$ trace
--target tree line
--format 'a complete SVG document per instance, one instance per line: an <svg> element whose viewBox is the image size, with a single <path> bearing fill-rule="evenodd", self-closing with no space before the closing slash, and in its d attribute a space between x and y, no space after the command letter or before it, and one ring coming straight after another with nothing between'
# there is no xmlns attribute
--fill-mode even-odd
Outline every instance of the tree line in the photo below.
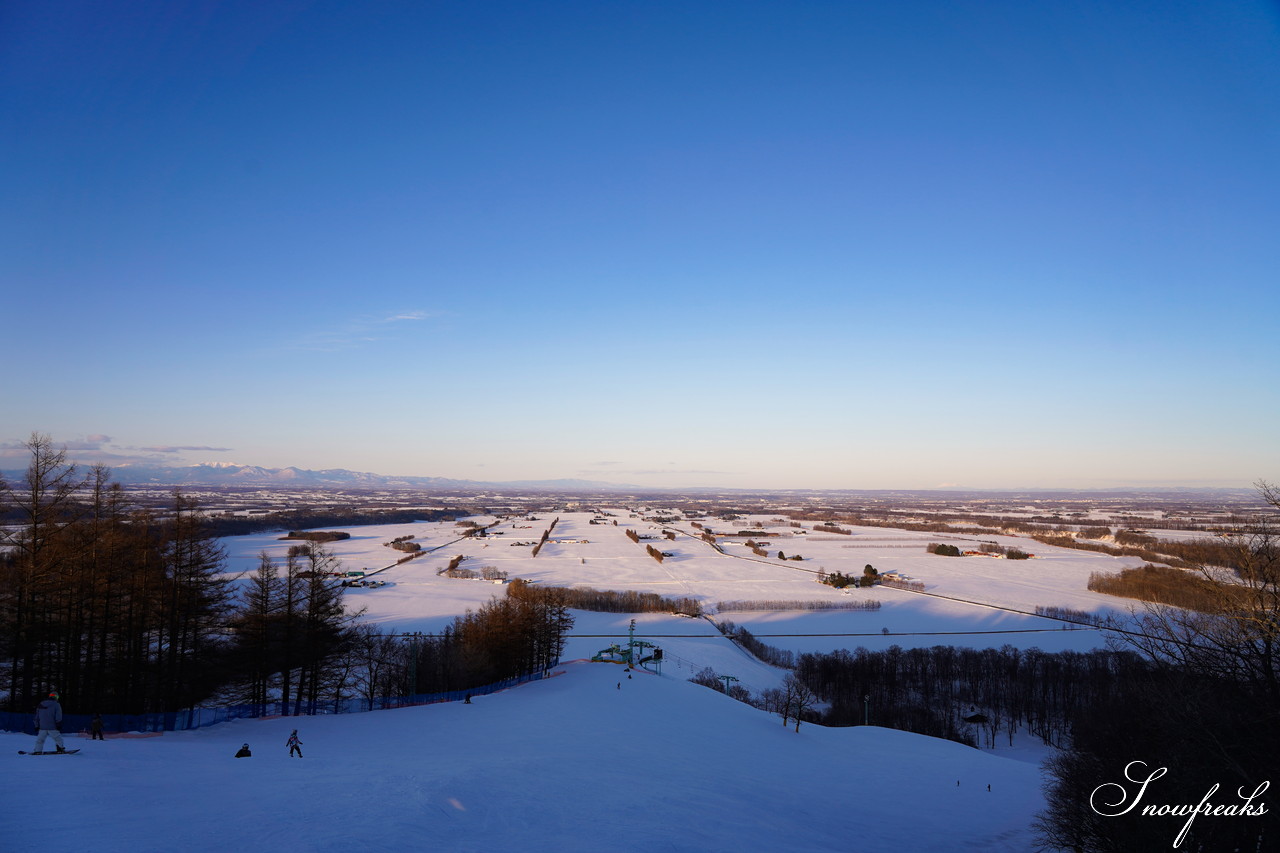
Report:
<svg viewBox="0 0 1280 853"><path fill-rule="evenodd" d="M1097 853L1170 848L1188 821L1186 816L1143 814L1141 809L1103 816L1090 807L1090 794L1102 785L1125 783L1125 768L1129 761L1142 760L1150 771L1163 767L1169 771L1153 785L1147 803L1197 804L1209 798L1215 806L1236 807L1263 782L1274 782L1275 756L1280 754L1280 559L1280 515L1257 516L1222 543L1231 552L1235 578L1225 583L1220 576L1221 555L1189 572L1179 572L1184 585L1193 580L1200 591L1193 608L1148 603L1134 630L1120 637L1149 664L1151 675L1076 713L1071 720L1072 744L1048 762L1047 808L1036 823L1046 845ZM1182 849L1223 850L1260 850L1280 836L1280 810L1271 809L1265 814L1196 817L1181 844ZM1262 481L1257 489L1268 506L1280 512L1280 488ZM1137 785L1123 784L1131 798ZM1132 721L1117 727L1115 720Z"/></svg>
<svg viewBox="0 0 1280 853"><path fill-rule="evenodd" d="M535 600L508 594L454 619L442 632L432 634L387 632L373 625L360 625L354 649L356 694L372 708L389 698L464 691L552 668L558 662L574 620L565 607L551 596Z"/></svg>
<svg viewBox="0 0 1280 853"><path fill-rule="evenodd" d="M32 457L23 478L13 485L0 480L0 500L18 521L4 532L0 565L0 662L4 667L4 708L11 710L29 710L34 699L55 686L73 709L138 713L189 707L214 693L226 676L224 651L233 643L230 627L235 608L220 549L206 534L193 502L176 492L166 515L132 508L123 490L101 466L83 474L45 435L35 435L26 443Z"/></svg>
<svg viewBox="0 0 1280 853"><path fill-rule="evenodd" d="M972 535L1023 535L1043 544L1119 556L1133 556L1154 563L1165 563L1178 568L1195 569L1203 564L1238 569L1242 559L1238 545L1229 534L1183 541L1166 540L1128 530L1119 530L1112 537L1117 543L1112 545L1096 540L1111 533L1110 527L1067 524L1054 517L1029 518L956 514L940 514L937 521L922 522L906 517L893 517L897 510L886 510L888 518L870 518L853 513L817 512L795 512L792 517L807 520L821 519L832 525L838 519L851 525L916 531ZM1237 530L1256 523L1259 517L1232 516ZM1161 524L1144 519L1141 523L1151 528L1180 526L1170 523ZM959 530L950 522L965 522L971 525ZM1023 560L1022 551L1011 558ZM944 555L960 556L950 552L951 546Z"/></svg>
<svg viewBox="0 0 1280 853"><path fill-rule="evenodd" d="M285 511L264 513L247 516L217 515L207 517L205 522L208 535L215 538L244 535L281 529L294 530L324 527L337 527L349 525L400 524L417 522L450 520L462 515L472 515L472 510L420 509L376 509L344 508L322 509L303 508Z"/></svg>
<svg viewBox="0 0 1280 853"><path fill-rule="evenodd" d="M537 557L543 547L549 539L551 534L559 520L558 516L552 521L550 525L542 534L538 542L533 549L531 553L531 557Z"/></svg>
<svg viewBox="0 0 1280 853"><path fill-rule="evenodd" d="M881 601L873 599L833 601L828 599L810 600L735 600L718 602L715 607L717 612L744 611L805 610L817 611L822 610L835 610L846 611L867 610L872 611L881 609Z"/></svg>
<svg viewBox="0 0 1280 853"><path fill-rule="evenodd" d="M1204 611L1213 610L1218 600L1216 583L1205 579L1195 572L1149 564L1140 567L1125 569L1115 573L1091 572L1087 585L1088 589L1102 593Z"/></svg>
<svg viewBox="0 0 1280 853"><path fill-rule="evenodd" d="M829 726L870 724L954 740L971 745L993 746L1000 735L1011 742L1022 728L1051 746L1069 744L1073 721L1088 710L1116 700L1116 696L1153 678L1153 670L1135 653L1106 650L1049 653L1033 648L970 649L947 646L905 649L895 645L883 651L841 649L830 653L797 653L767 645L744 628L727 621L718 625L723 633L762 661L788 669L827 708L821 712L806 707L805 720ZM735 698L772 711L770 696L741 690ZM698 682L713 685L714 677Z"/></svg>
<svg viewBox="0 0 1280 853"><path fill-rule="evenodd" d="M1097 541L1084 541L1071 532L1042 532L1032 535L1035 541L1050 545L1107 554L1114 556L1133 556L1149 562L1167 564L1175 568L1196 569L1201 566L1212 565L1239 570L1248 558L1240 552L1238 544L1232 537L1210 538L1183 541L1157 540L1153 537L1139 536L1136 544L1111 546Z"/></svg>
<svg viewBox="0 0 1280 853"><path fill-rule="evenodd" d="M318 542L299 542L279 562L265 554L238 587L226 571L225 556L193 500L176 491L165 513L136 507L103 466L83 472L43 434L32 434L28 469L14 484L0 479L0 506L14 523L0 532L0 707L27 712L50 689L58 690L69 713L136 714L176 711L200 705L283 705L283 713L301 713L385 686L386 665L376 659L377 633L345 606L337 558ZM543 668L558 656L569 621L560 604L503 599L455 621L443 643L420 649L422 679L408 686L427 687L444 682L472 687Z"/></svg>
<svg viewBox="0 0 1280 853"><path fill-rule="evenodd" d="M1105 650L1047 653L1035 648L1023 651L1008 645L999 649L973 649L944 646L910 649L894 646L880 652L864 649L798 655L795 673L829 706L820 719L827 725L855 725L863 722L870 707L872 723L977 745L984 741L991 747L1000 733L1011 741L1022 727L1050 745L1061 746L1067 742L1073 715L1100 702L1109 701L1126 680L1135 684L1147 677L1148 669L1136 654ZM985 719L980 727L965 723L963 717L979 713Z"/></svg>
<svg viewBox="0 0 1280 853"><path fill-rule="evenodd" d="M287 533L284 539L291 539L315 542L326 542L346 540L350 538L350 534L343 531L298 531L294 530Z"/></svg>
<svg viewBox="0 0 1280 853"><path fill-rule="evenodd" d="M342 581L336 577L341 566L337 558L317 543L293 546L288 550L283 567L266 554L261 555L257 569L249 577L244 594L229 621L231 640L223 647L225 682L221 687L221 699L228 704L246 704L264 707L278 697L284 713L312 713L323 701L342 694L348 654L352 651L356 636L355 621L361 613L349 613L344 605Z"/></svg>
<svg viewBox="0 0 1280 853"><path fill-rule="evenodd" d="M509 597L539 601L547 597L570 608L589 611L625 613L653 612L676 613L696 617L702 614L701 604L696 599L685 597L674 598L646 592L602 590L589 587L559 587L539 585L518 578L512 580L506 589Z"/></svg>

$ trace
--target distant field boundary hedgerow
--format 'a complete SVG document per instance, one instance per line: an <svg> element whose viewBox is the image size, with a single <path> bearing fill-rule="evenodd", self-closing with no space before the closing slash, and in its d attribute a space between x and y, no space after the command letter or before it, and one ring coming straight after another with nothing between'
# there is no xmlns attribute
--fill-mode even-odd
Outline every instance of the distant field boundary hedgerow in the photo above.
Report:
<svg viewBox="0 0 1280 853"><path fill-rule="evenodd" d="M777 611L789 610L812 611L873 611L881 609L881 602L877 600L841 601L811 600L740 600L716 602L716 612Z"/></svg>
<svg viewBox="0 0 1280 853"><path fill-rule="evenodd" d="M1212 580L1190 571L1162 566L1147 564L1141 567L1126 569L1116 573L1091 573L1088 583L1088 589L1106 594L1169 605L1204 612L1215 612L1221 609L1224 598L1230 590L1229 586Z"/></svg>
<svg viewBox="0 0 1280 853"><path fill-rule="evenodd" d="M253 516L206 516L203 523L210 537L238 536L278 530L299 531L323 527L338 527L383 524L402 524L451 520L470 514L471 510L461 509L440 510L434 509L406 509L388 510L335 509L331 510L299 510L267 513Z"/></svg>
<svg viewBox="0 0 1280 853"><path fill-rule="evenodd" d="M701 602L691 598L670 598L647 592L602 590L590 587L569 587L534 585L522 579L513 579L507 587L508 596L537 602L548 601L570 608L598 612L629 613L647 612L678 613L690 616L702 616Z"/></svg>

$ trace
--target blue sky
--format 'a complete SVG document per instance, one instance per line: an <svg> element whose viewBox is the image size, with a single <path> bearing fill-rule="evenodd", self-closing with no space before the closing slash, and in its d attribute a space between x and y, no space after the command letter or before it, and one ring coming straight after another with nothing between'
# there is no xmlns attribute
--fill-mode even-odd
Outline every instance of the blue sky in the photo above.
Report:
<svg viewBox="0 0 1280 853"><path fill-rule="evenodd" d="M88 461L220 461L494 480L575 477L661 486L867 488L1237 485L1280 478L1280 6L1274 3L835 3L13 2L0 9L0 271L6 370L0 397L0 455L39 429Z"/></svg>

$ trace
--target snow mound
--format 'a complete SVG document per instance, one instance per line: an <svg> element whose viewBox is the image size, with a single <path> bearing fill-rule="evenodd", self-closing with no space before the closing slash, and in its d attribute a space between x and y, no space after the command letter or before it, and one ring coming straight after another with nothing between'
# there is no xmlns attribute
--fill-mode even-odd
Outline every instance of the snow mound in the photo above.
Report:
<svg viewBox="0 0 1280 853"><path fill-rule="evenodd" d="M1032 848L1029 821L1043 805L1037 767L928 737L873 727L831 729L805 724L798 734L770 715L678 678L626 671L619 665L572 662L557 669L558 676L472 701L361 714L248 720L142 740L67 741L85 749L79 756L36 760L15 753L32 747L31 736L0 733L8 752L6 820L0 822L0 849L74 853L317 851L591 851L757 851L761 852L946 850L1023 851ZM285 742L297 727L305 758L289 759ZM244 741L254 750L250 759L232 758Z"/></svg>

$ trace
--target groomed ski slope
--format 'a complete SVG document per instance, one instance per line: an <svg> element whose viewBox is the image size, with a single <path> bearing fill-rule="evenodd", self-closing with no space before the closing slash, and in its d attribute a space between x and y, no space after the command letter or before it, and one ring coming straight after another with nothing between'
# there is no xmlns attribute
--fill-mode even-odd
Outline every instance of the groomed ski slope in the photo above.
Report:
<svg viewBox="0 0 1280 853"><path fill-rule="evenodd" d="M583 851L722 851L770 853L816 851L1026 851L1033 846L1028 823L1043 805L1038 767L945 741L877 727L784 729L777 718L679 678L637 672L630 680L619 665L573 661L556 669L558 676L472 701L361 714L240 721L197 731L93 742L69 735L67 744L85 748L77 757L17 756L33 738L0 732L5 752L6 803L0 821L0 850L51 853L132 853L298 851ZM288 759L285 740L298 727L305 758ZM252 745L252 759L232 758L242 742Z"/></svg>

